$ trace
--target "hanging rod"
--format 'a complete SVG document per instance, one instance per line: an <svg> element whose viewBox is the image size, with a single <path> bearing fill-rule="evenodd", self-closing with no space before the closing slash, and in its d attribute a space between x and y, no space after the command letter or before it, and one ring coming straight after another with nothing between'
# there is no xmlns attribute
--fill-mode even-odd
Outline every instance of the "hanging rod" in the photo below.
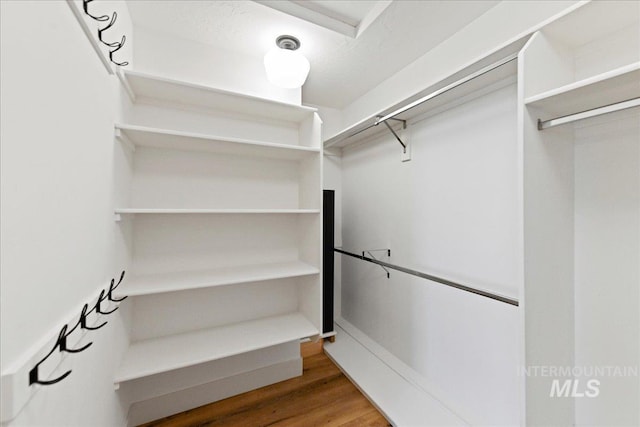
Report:
<svg viewBox="0 0 640 427"><path fill-rule="evenodd" d="M394 119L394 117L449 91L487 73L508 63L516 59L518 54L517 52L516 52L475 72L464 77L446 86L416 100L385 115L378 115L373 123L349 135L347 139L354 136L391 119Z"/></svg>
<svg viewBox="0 0 640 427"><path fill-rule="evenodd" d="M471 74L460 79L452 83L402 107L377 119L374 125L381 123L413 108L448 91L468 82L487 73L512 61L517 59L518 53L516 52Z"/></svg>
<svg viewBox="0 0 640 427"><path fill-rule="evenodd" d="M549 128L601 115L611 113L622 110L640 106L640 97L628 100L576 113L544 121L538 119L538 130L540 131Z"/></svg>
<svg viewBox="0 0 640 427"><path fill-rule="evenodd" d="M446 279L396 265L343 250L335 247L333 251L346 255L391 269L422 278L461 290L485 297L516 306L519 306L519 300L478 289Z"/></svg>

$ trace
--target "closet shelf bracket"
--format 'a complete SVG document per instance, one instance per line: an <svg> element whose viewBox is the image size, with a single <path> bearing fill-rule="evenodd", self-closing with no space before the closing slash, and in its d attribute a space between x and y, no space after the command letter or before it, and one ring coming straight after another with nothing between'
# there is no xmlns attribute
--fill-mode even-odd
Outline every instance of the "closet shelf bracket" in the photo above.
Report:
<svg viewBox="0 0 640 427"><path fill-rule="evenodd" d="M394 130L388 123L387 121L389 120L393 120L397 121L402 122L403 125L403 129L406 129L407 125L406 120L397 119L395 118L390 118L383 120L379 120L383 118L381 116L377 116L376 119L375 126L379 125L380 123L384 123L396 139L401 145L403 148L403 153L407 154L406 153L406 149L407 147L406 145L399 136Z"/></svg>
<svg viewBox="0 0 640 427"><path fill-rule="evenodd" d="M391 257L391 250L389 249L371 249L369 250L363 250L362 253L362 257L364 257L368 254L372 259L377 260L378 260L373 254L372 252L383 251L387 253L387 257ZM384 266L380 264L378 264L386 273L388 280L390 277L390 271Z"/></svg>

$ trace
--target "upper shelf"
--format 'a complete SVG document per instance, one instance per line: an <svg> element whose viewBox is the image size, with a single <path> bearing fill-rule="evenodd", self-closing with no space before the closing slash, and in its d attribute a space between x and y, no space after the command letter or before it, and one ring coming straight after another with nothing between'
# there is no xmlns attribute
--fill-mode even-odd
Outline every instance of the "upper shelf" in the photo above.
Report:
<svg viewBox="0 0 640 427"><path fill-rule="evenodd" d="M116 124L116 136L122 139L123 136L136 147L145 147L191 151L199 151L216 153L290 160L299 160L309 155L319 153L321 149L303 146L273 143L203 134L132 125Z"/></svg>
<svg viewBox="0 0 640 427"><path fill-rule="evenodd" d="M288 314L190 332L173 335L131 343L115 376L115 384L119 383L232 356L316 335L320 333L301 313Z"/></svg>
<svg viewBox="0 0 640 427"><path fill-rule="evenodd" d="M314 108L290 104L262 98L246 95L206 86L128 70L123 70L124 78L135 99L145 98L166 101L183 105L208 108L258 117L299 123L318 110Z"/></svg>
<svg viewBox="0 0 640 427"><path fill-rule="evenodd" d="M564 116L640 97L640 61L611 71L556 88L525 99L525 103L529 106L540 108L544 110L545 114L557 116Z"/></svg>

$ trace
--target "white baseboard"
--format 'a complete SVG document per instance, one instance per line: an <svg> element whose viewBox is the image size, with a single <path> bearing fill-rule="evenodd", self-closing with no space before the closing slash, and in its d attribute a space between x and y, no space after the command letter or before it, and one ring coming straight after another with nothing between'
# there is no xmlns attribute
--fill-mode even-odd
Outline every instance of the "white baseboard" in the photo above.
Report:
<svg viewBox="0 0 640 427"><path fill-rule="evenodd" d="M423 389L425 380L414 371L355 327L343 319L336 319L337 338L334 343L325 342L325 352L384 415L394 426L468 426L468 423Z"/></svg>
<svg viewBox="0 0 640 427"><path fill-rule="evenodd" d="M134 426L178 413L268 385L302 375L302 357L278 363L255 370L228 377L222 379L143 401L135 403L130 407L128 422L130 426Z"/></svg>

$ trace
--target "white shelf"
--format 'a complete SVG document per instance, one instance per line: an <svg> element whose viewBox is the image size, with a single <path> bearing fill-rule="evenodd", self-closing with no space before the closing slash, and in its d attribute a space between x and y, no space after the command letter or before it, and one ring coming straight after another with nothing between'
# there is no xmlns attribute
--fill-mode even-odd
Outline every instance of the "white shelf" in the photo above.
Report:
<svg viewBox="0 0 640 427"><path fill-rule="evenodd" d="M267 119L273 119L299 123L318 110L314 108L290 104L232 92L206 86L133 71L125 70L124 77L136 100L143 98L167 101L187 106L203 107L228 112L232 112Z"/></svg>
<svg viewBox="0 0 640 427"><path fill-rule="evenodd" d="M114 383L119 383L212 361L316 335L320 332L300 313L287 314L208 329L136 342L131 344L124 357L121 365L116 373Z"/></svg>
<svg viewBox="0 0 640 427"><path fill-rule="evenodd" d="M572 114L635 98L640 97L640 61L625 66L542 93L525 99L527 105L543 109L547 114L561 116Z"/></svg>
<svg viewBox="0 0 640 427"><path fill-rule="evenodd" d="M115 208L115 214L317 214L321 211L317 209L199 209L165 208Z"/></svg>
<svg viewBox="0 0 640 427"><path fill-rule="evenodd" d="M188 271L130 277L127 283L118 288L117 296L136 296L203 288L244 283L304 276L318 274L320 269L299 261L222 268L200 271Z"/></svg>
<svg viewBox="0 0 640 427"><path fill-rule="evenodd" d="M261 157L291 160L299 160L313 154L318 154L321 149L302 146L272 143L202 134L133 125L116 124L116 136L122 139L130 141L135 147L144 147L191 151L199 151L226 154Z"/></svg>

